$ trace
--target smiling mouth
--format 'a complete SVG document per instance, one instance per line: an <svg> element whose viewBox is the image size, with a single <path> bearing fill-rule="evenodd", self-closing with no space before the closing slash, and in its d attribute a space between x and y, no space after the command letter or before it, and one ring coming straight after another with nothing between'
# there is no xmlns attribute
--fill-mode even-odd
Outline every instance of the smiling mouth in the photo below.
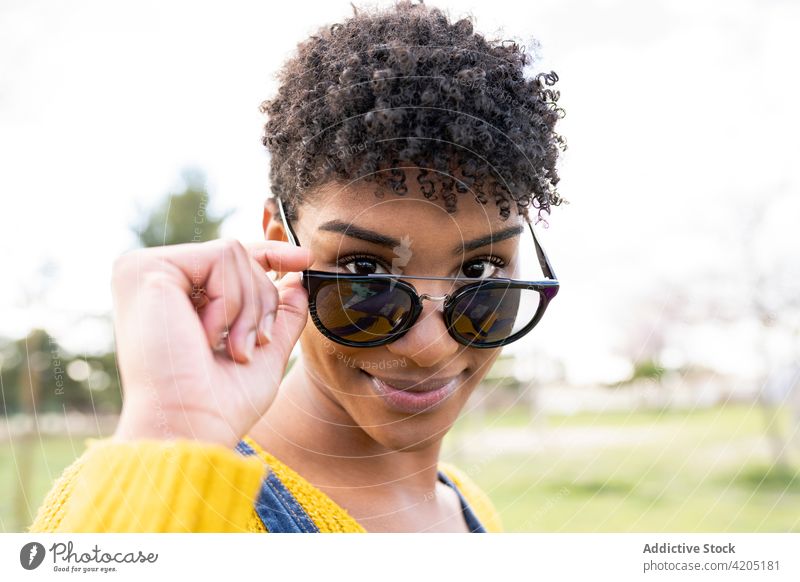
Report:
<svg viewBox="0 0 800 582"><path fill-rule="evenodd" d="M379 380L383 383L396 389L412 392L427 392L436 390L459 378L462 374L458 374L450 376L432 377L416 379L406 378L396 378L382 377L374 375L362 370L368 375Z"/></svg>
<svg viewBox="0 0 800 582"><path fill-rule="evenodd" d="M422 412L435 407L445 400L456 391L461 382L462 373L454 376L413 380L402 378L379 378L365 371L361 370L367 378L374 392L381 397L388 407L396 411L406 413L415 413Z"/></svg>

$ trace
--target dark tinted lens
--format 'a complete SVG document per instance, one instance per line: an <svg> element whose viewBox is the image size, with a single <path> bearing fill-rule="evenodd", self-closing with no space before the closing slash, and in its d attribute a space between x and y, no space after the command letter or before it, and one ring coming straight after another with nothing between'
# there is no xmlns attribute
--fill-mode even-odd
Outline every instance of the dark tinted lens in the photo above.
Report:
<svg viewBox="0 0 800 582"><path fill-rule="evenodd" d="M339 279L324 282L319 290L316 299L317 316L324 327L332 333L344 339L354 342L370 342L384 339L392 334L412 311L412 298L400 287L391 284L390 280L380 280L361 282Z"/></svg>
<svg viewBox="0 0 800 582"><path fill-rule="evenodd" d="M490 343L507 339L527 326L534 318L539 308L541 297L537 290L509 288L504 286L497 288L477 288L458 299L454 305L452 324L454 331L466 340L475 343Z"/></svg>

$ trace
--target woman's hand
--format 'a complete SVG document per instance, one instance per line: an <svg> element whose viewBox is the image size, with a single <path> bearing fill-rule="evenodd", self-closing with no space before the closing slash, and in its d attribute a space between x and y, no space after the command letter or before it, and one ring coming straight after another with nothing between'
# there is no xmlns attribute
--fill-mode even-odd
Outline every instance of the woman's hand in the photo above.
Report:
<svg viewBox="0 0 800 582"><path fill-rule="evenodd" d="M117 357L124 393L124 405L114 439L156 438L161 439L190 438L233 447L265 413L274 400L289 357L307 321L308 297L297 272L309 267L314 260L309 250L279 241L265 241L244 246L235 240L217 240L137 250L124 254L115 261L112 282ZM274 284L267 271L288 273Z"/></svg>

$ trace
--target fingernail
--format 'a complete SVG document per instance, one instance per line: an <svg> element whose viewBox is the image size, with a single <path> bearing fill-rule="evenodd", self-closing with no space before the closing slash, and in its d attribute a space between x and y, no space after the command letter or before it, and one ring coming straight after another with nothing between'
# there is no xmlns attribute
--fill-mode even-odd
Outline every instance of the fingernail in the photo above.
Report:
<svg viewBox="0 0 800 582"><path fill-rule="evenodd" d="M262 332L266 337L268 341L271 341L271 331L274 321L275 317L274 313L270 312L265 315L262 319L261 328Z"/></svg>
<svg viewBox="0 0 800 582"><path fill-rule="evenodd" d="M225 351L229 334L228 330L224 330L221 334L215 348L216 351Z"/></svg>
<svg viewBox="0 0 800 582"><path fill-rule="evenodd" d="M252 359L254 351L256 338L256 332L257 331L253 330L248 333L246 340L245 352L248 360Z"/></svg>

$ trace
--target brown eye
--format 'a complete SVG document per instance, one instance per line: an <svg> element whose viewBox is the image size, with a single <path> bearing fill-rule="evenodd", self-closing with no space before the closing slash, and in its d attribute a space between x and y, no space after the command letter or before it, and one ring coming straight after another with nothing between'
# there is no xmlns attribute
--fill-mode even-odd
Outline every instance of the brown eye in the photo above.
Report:
<svg viewBox="0 0 800 582"><path fill-rule="evenodd" d="M499 270L505 266L505 262L498 257L486 257L466 264L464 268L464 274L470 278L488 278L496 275Z"/></svg>
<svg viewBox="0 0 800 582"><path fill-rule="evenodd" d="M375 257L366 255L351 255L344 257L337 262L338 265L347 269L353 274L363 275L374 274L378 274L378 268L383 268L380 260Z"/></svg>

